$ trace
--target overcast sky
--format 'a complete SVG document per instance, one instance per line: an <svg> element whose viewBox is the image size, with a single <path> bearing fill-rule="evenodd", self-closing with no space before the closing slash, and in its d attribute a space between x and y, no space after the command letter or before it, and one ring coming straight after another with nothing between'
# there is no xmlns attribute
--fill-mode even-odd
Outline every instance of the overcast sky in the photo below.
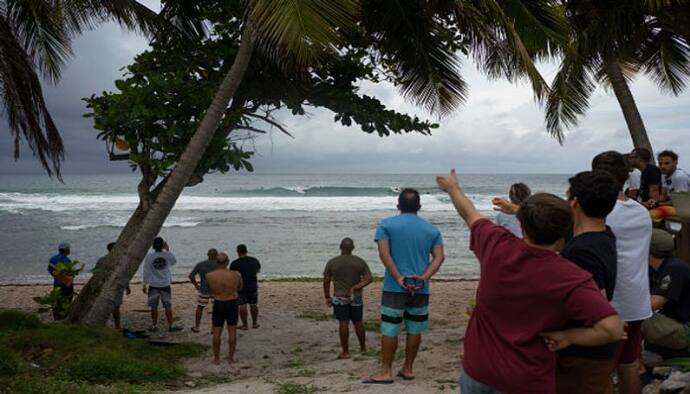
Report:
<svg viewBox="0 0 690 394"><path fill-rule="evenodd" d="M463 66L463 74L470 86L470 99L459 111L442 121L433 136L405 135L382 138L364 133L356 126L346 128L332 122L333 114L326 110L312 112L309 117L283 116L282 121L296 138L292 139L278 132L258 138L254 143L256 154L253 162L257 173L438 173L454 166L464 173L570 173L586 168L594 154L609 149L628 151L632 146L624 120L612 92L599 89L592 98L590 110L577 128L569 131L566 142L562 147L545 132L542 109L534 102L529 85L516 86L502 81L489 81L467 60ZM90 119L83 118L86 108L80 98L114 88L113 81L122 75L121 68L130 63L136 54L146 49L146 41L113 25L106 25L74 41L75 56L66 68L59 85L45 88L49 108L64 138L67 154L63 169L64 174L129 172L126 162L108 162L103 142L98 141ZM662 93L646 78L640 78L631 86L655 150L673 148L681 157L681 165L690 168L690 93L676 97ZM0 145L0 173L41 173L41 168L25 148L18 163L13 160L6 120L0 118L2 134ZM361 86L361 93L377 97L392 109L430 119L429 115L406 102L392 86L368 84ZM543 65L542 70L548 81L553 78L556 65Z"/></svg>

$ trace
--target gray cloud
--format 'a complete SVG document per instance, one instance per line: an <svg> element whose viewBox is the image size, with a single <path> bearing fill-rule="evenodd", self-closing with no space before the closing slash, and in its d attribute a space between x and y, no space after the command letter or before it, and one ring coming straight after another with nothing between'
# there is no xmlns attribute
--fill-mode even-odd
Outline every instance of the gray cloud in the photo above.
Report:
<svg viewBox="0 0 690 394"><path fill-rule="evenodd" d="M450 118L441 120L433 136L406 135L383 138L361 132L356 126L348 128L333 123L330 111L316 110L307 118L282 114L280 118L296 138L291 139L277 131L270 135L259 137L248 146L257 150L253 162L258 173L415 173L440 172L456 166L461 172L484 173L570 173L585 168L594 154L605 149L630 150L631 142L622 115L613 94L600 88L592 98L590 110L579 126L568 132L565 145L561 146L545 132L542 110L534 101L530 88L526 84L512 85L504 81L489 81L468 64L462 69L471 89L467 104ZM66 142L67 159L64 165L64 173L129 172L127 163L107 161L103 144L98 141L90 120L81 116L87 111L81 98L101 91L114 89L113 81L121 76L121 68L130 63L135 55L147 47L145 39L122 31L117 25L107 25L76 40L74 44L75 57L66 69L62 80L57 86L45 88L48 104ZM641 78L631 86L653 143L657 149L671 147L681 155L681 162L690 161L690 140L688 136L690 94L673 97L663 94L647 79ZM392 109L426 118L430 117L409 103L390 85L362 83L361 93L377 97ZM26 148L19 162L12 160L9 139L5 136L0 147L0 171L7 173L42 172ZM552 77L555 66L547 64L542 67L547 78Z"/></svg>

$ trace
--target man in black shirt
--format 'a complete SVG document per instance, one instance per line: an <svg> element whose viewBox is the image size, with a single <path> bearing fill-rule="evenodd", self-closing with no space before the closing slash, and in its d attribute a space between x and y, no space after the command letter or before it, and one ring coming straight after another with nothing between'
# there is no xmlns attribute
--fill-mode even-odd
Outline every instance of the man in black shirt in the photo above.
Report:
<svg viewBox="0 0 690 394"><path fill-rule="evenodd" d="M629 165L641 171L640 188L638 200L649 209L653 208L660 199L661 195L661 173L658 167L650 163L652 158L651 153L648 149L642 148L636 148L629 154Z"/></svg>
<svg viewBox="0 0 690 394"><path fill-rule="evenodd" d="M239 294L240 316L242 323L239 329L244 330L248 330L248 321L247 304L249 304L253 324L252 328L259 328L258 319L258 284L257 275L260 271L261 267L259 261L255 258L247 255L248 251L246 245L241 244L237 246L237 251L239 258L235 260L231 263L230 269L237 271L241 274L244 285Z"/></svg>
<svg viewBox="0 0 690 394"><path fill-rule="evenodd" d="M677 350L686 349L690 346L690 339L688 335L688 323L690 319L690 266L685 262L673 256L675 246L673 237L666 231L654 228L650 248L649 264L651 269L651 280L652 294L651 299L652 309L657 313L642 325L642 332L646 342L659 347Z"/></svg>
<svg viewBox="0 0 690 394"><path fill-rule="evenodd" d="M573 238L569 240L560 254L593 275L593 279L609 301L612 299L616 280L617 254L615 237L606 224L606 216L614 209L621 185L607 172L601 171L585 171L569 179L568 199L573 211ZM615 357L619 343L615 342L607 345L592 347L571 346L561 351L558 358L556 380L558 393L597 392L605 393L608 380L615 367ZM570 327L584 327L584 322L574 321L569 323Z"/></svg>

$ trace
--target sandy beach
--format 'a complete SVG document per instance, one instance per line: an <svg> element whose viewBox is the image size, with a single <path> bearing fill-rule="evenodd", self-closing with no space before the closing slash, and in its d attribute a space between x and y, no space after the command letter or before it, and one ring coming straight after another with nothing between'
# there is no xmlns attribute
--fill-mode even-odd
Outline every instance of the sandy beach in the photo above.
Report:
<svg viewBox="0 0 690 394"><path fill-rule="evenodd" d="M402 389L409 393L447 393L456 392L462 349L462 339L467 319L465 309L474 294L477 281L440 281L432 283L432 295L430 299L430 330L424 337L415 368L416 380L410 381L396 380L395 384L374 387L360 383L362 379L375 371L379 364L380 336L376 331L367 331L368 354L359 355L356 337L351 329L350 343L352 358L348 360L337 360L339 349L336 321L331 318L331 310L324 305L321 281L275 282L260 282L260 328L247 331L238 331L237 363L233 365L223 364L217 367L211 363L210 308L205 311L200 334L191 332L197 291L188 283L173 284L174 315L177 323L184 326L184 330L176 333L156 333L151 338L175 342L192 341L210 346L202 358L187 360L185 366L188 372L171 390L193 393L275 393L281 387L292 384L303 385L324 392L360 392L397 393ZM5 300L3 307L35 313L37 306L31 298L43 294L51 289L46 285L0 286L0 298ZM144 330L151 322L140 285L133 283L131 295L124 297L122 326L133 330ZM381 283L377 282L365 289L365 323L369 330L378 326ZM402 351L396 355L396 367L402 363ZM405 345L402 339L400 349Z"/></svg>

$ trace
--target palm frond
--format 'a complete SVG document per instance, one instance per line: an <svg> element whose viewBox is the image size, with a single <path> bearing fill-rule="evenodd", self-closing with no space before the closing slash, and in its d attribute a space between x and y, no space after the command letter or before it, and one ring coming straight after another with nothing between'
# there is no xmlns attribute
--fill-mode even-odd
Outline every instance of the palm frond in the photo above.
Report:
<svg viewBox="0 0 690 394"><path fill-rule="evenodd" d="M54 175L60 180L60 164L64 157L64 150L62 140L56 127L49 113L44 100L40 81L31 58L25 51L18 39L14 35L11 25L4 16L0 15L0 94L9 125L9 131L14 141L14 153L15 159L19 157L21 143L23 139L50 177Z"/></svg>
<svg viewBox="0 0 690 394"><path fill-rule="evenodd" d="M72 54L70 34L62 19L60 9L51 2L40 0L7 0L6 19L15 35L38 66L44 77L53 82L59 79L61 68Z"/></svg>
<svg viewBox="0 0 690 394"><path fill-rule="evenodd" d="M204 5L196 1L180 0L163 0L162 3L163 6L159 15L180 33L189 38L204 37L208 34L208 27L205 22L203 17ZM164 27L163 34L167 31Z"/></svg>
<svg viewBox="0 0 690 394"><path fill-rule="evenodd" d="M324 51L333 51L334 45L342 43L341 31L349 29L354 26L355 15L358 9L358 0L340 0L336 1L322 0L250 0L249 5L249 18L255 37L255 43L264 53L279 64L286 66L296 65L301 66L314 64Z"/></svg>
<svg viewBox="0 0 690 394"><path fill-rule="evenodd" d="M366 1L363 6L362 15L362 22L367 33L373 37L373 48L379 58L380 62L389 72L405 97L432 113L444 116L449 114L467 100L467 86L460 74L460 61L452 43L455 39L453 31L449 31L443 20L424 1L409 0L407 1L396 1L392 4L373 1Z"/></svg>
<svg viewBox="0 0 690 394"><path fill-rule="evenodd" d="M565 139L563 128L577 125L578 117L584 114L589 107L589 99L596 86L592 74L591 65L584 61L575 50L571 49L566 52L561 64L560 68L551 85L551 89L547 97L545 106L547 131L562 144Z"/></svg>
<svg viewBox="0 0 690 394"><path fill-rule="evenodd" d="M664 90L670 91L677 96L686 88L688 80L690 76L690 49L687 43L676 36L665 31L660 31L651 38L648 47L652 49L646 54L642 67L645 74Z"/></svg>

